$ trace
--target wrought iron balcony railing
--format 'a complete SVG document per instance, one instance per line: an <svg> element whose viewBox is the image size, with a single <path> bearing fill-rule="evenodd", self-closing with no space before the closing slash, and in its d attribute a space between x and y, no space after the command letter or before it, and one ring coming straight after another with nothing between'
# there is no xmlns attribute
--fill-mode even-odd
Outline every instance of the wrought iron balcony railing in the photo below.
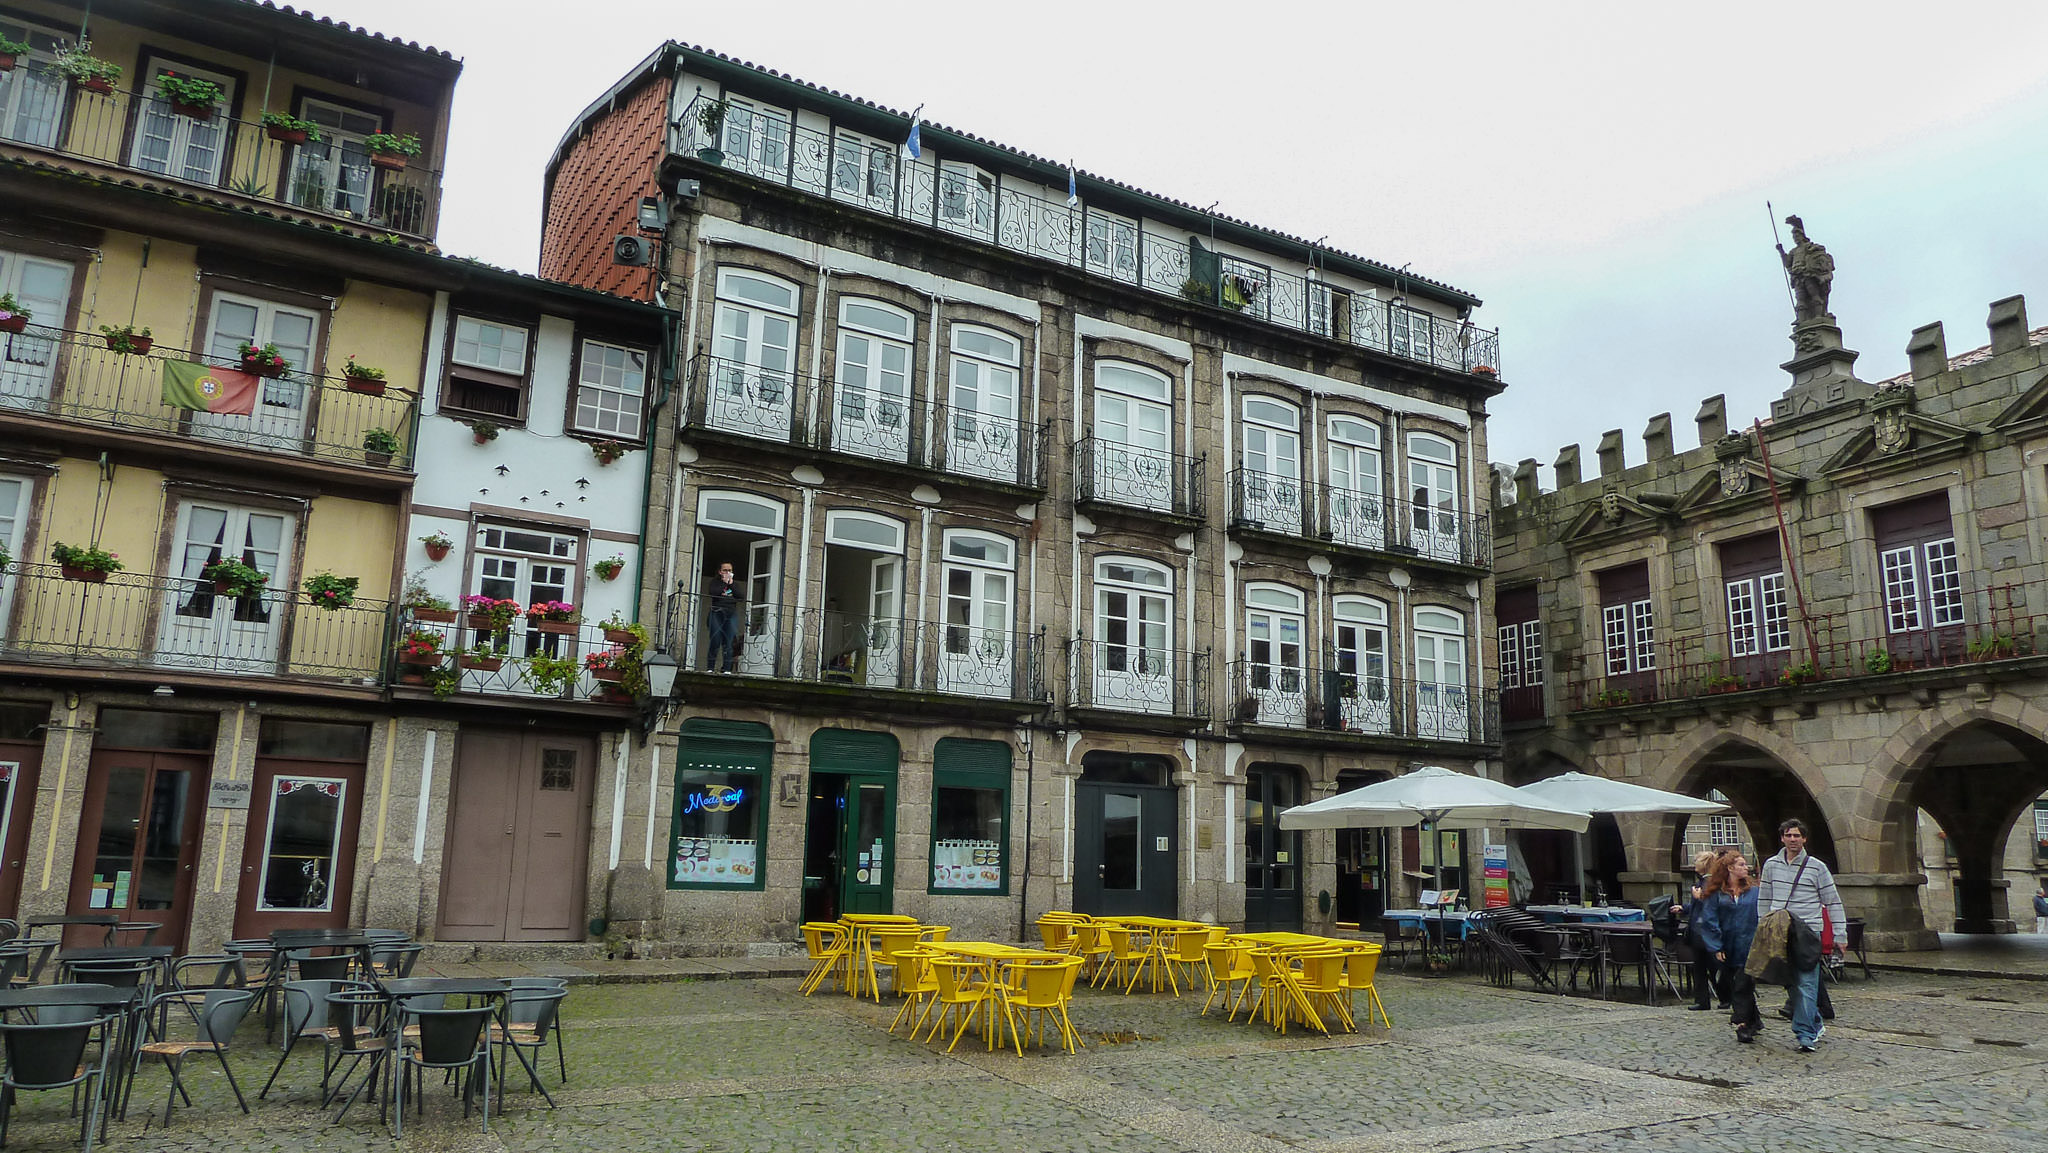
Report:
<svg viewBox="0 0 2048 1153"><path fill-rule="evenodd" d="M1124 643L1076 638L1069 643L1070 699L1073 706L1152 714L1204 721L1211 715L1208 684L1211 654Z"/></svg>
<svg viewBox="0 0 2048 1153"><path fill-rule="evenodd" d="M1353 734L1481 744L1497 743L1500 738L1500 699L1497 691L1387 676L1378 672L1241 660L1231 663L1232 722Z"/></svg>
<svg viewBox="0 0 2048 1153"><path fill-rule="evenodd" d="M1090 436L1079 441L1074 448L1074 479L1077 502L1109 504L1198 520L1203 514L1202 494L1205 483L1204 459L1134 446Z"/></svg>
<svg viewBox="0 0 2048 1153"><path fill-rule="evenodd" d="M1490 514L1468 514L1404 502L1393 504L1395 536L1385 545L1386 551L1442 563L1481 568L1491 568L1493 543Z"/></svg>
<svg viewBox="0 0 2048 1153"><path fill-rule="evenodd" d="M282 455L386 469L410 469L418 395L378 383L376 395L354 390L345 377L325 377L295 370L263 382L250 415L191 411L164 402L164 365L171 360L233 365L199 353L155 344L147 355L113 351L104 336L31 324L21 333L0 335L0 417L15 413Z"/></svg>
<svg viewBox="0 0 2048 1153"><path fill-rule="evenodd" d="M16 562L0 576L0 656L7 660L78 667L119 666L268 678L301 678L377 684L384 662L391 612L387 602L359 599L344 608L330 609L311 604L304 593L279 587L246 597L221 593L212 582L128 571L113 572L98 582L67 578L60 566Z"/></svg>
<svg viewBox="0 0 2048 1153"><path fill-rule="evenodd" d="M814 378L804 374L766 369L701 354L694 359L694 391L684 420L692 427L825 450L847 456L1036 489L1045 487L1047 429L1009 416L933 402L928 394L906 396ZM809 413L815 400L818 415L814 427Z"/></svg>
<svg viewBox="0 0 2048 1153"><path fill-rule="evenodd" d="M1308 488L1299 478L1283 476L1257 470L1241 468L1231 471L1228 478L1231 504L1231 528L1253 529L1293 536L1304 536L1309 522Z"/></svg>
<svg viewBox="0 0 2048 1153"><path fill-rule="evenodd" d="M699 157L736 173L792 188L847 205L1060 264L1160 294L1227 309L1274 325L1456 372L1492 379L1500 370L1499 333L1369 294L1355 294L1317 279L1202 248L1194 238L1161 234L1158 222L1135 221L1042 193L1042 187L996 174L988 185L966 172L942 171L928 162L899 163L896 147L796 125L735 107L726 112L715 138L704 128L699 113L712 98L699 96L672 126L672 152Z"/></svg>
<svg viewBox="0 0 2048 1153"><path fill-rule="evenodd" d="M260 121L241 120L217 110L202 120L180 113L167 101L150 94L124 90L103 94L72 86L46 59L25 59L8 76L15 93L8 116L0 119L0 155L35 157L57 156L133 173L165 183L202 188L225 197L275 205L291 211L359 224L366 229L430 240L435 236L440 196L440 174L411 158L398 170L376 165L358 137L326 126L319 130L324 139L293 143L278 140Z"/></svg>
<svg viewBox="0 0 2048 1153"><path fill-rule="evenodd" d="M1657 638L1653 646L1655 668L1604 674L1604 653L1589 654L1590 674L1568 680L1563 687L1563 707L1569 711L1713 698L1721 695L1850 680L1890 679L1939 669L1970 668L2027 658L2048 650L2048 582L2012 583L1980 587L1969 573L1959 573L1956 587L1936 604L1915 600L1910 615L1899 607L1868 606L1811 616L1811 639L1791 605L1787 617L1737 646L1728 634L1691 632ZM1727 655L1737 647L1750 651Z"/></svg>
<svg viewBox="0 0 2048 1153"><path fill-rule="evenodd" d="M440 637L439 652L419 664L395 663L395 681L434 688L441 694L539 698L581 702L628 703L645 688L638 660L630 651L631 633L611 633L599 625L577 622L534 623L519 617L505 627L496 627L486 618L451 613L452 620L423 619L412 609L402 622L401 638L420 633ZM596 654L601 667L593 669L587 663Z"/></svg>
<svg viewBox="0 0 2048 1153"><path fill-rule="evenodd" d="M1046 700L1043 633L979 628L967 625L816 609L797 612L787 606L742 604L729 622L716 619L709 598L684 594L670 598L671 634L682 639L677 661L683 671L720 673L872 689L952 694L989 700L1032 702Z"/></svg>

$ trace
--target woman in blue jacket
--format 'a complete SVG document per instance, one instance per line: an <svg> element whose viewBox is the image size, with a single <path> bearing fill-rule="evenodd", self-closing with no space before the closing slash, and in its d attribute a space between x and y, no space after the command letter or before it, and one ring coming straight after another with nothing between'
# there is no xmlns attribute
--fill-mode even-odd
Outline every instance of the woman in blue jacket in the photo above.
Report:
<svg viewBox="0 0 2048 1153"><path fill-rule="evenodd" d="M1747 861L1740 853L1725 853L1713 864L1704 893L1700 919L1700 939L1724 974L1737 1041L1751 1044L1762 1022L1756 1004L1754 981L1744 970L1758 924L1757 890L1752 886Z"/></svg>

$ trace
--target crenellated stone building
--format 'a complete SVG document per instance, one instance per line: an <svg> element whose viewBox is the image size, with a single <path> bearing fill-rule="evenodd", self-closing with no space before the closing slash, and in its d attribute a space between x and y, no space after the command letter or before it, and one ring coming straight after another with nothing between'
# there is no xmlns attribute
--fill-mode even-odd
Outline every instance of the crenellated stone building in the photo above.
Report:
<svg viewBox="0 0 2048 1153"><path fill-rule="evenodd" d="M1513 500L1495 516L1507 779L1518 784L1572 768L1694 794L1718 791L1738 813L1711 836L1677 818L1601 819L1586 878L1563 876L1561 855L1527 852L1538 886L1602 882L1637 898L1672 890L1692 845L1743 838L1769 852L1778 820L1799 815L1813 826L1813 851L1835 867L1851 917L1865 919L1872 948L1932 947L1936 929L2009 932L2033 887L2048 766L2048 660L2041 654L2048 594L2041 512L2048 509L2048 329L2030 331L2020 296L1990 305L1988 346L1950 358L1940 323L1911 334L1910 373L1874 384L1858 380L1831 315L1795 325L1792 384L1763 420L1731 429L1722 396L1706 399L1696 416L1699 448L1675 453L1668 413L1649 422L1642 462L1628 463L1619 429L1602 437L1596 475L1582 475L1576 445L1556 459L1556 491L1539 493L1535 460L1516 468Z"/></svg>

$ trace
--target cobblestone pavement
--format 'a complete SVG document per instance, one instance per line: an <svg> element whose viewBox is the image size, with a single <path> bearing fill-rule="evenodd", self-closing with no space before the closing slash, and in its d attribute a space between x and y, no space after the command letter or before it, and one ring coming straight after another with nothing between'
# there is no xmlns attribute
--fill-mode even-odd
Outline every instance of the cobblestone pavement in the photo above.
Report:
<svg viewBox="0 0 2048 1153"><path fill-rule="evenodd" d="M1383 976L1380 988L1397 1027L1327 1038L1198 1016L1200 999L1080 992L1072 1014L1088 1045L1080 1055L987 1053L965 1039L954 1055L886 1033L894 1008L830 993L803 999L788 978L576 986L565 1006L569 1085L558 1088L551 1052L542 1068L559 1107L551 1112L518 1083L487 1135L433 1079L424 1121L408 1121L407 1147L432 1150L865 1151L869 1150L1166 1151L1585 1151L1740 1153L1746 1150L2014 1153L2048 1146L2048 983L1890 973L1836 988L1838 1018L1815 1055L1794 1052L1788 1024L1771 1017L1759 1045L1737 1046L1720 1014L1491 988L1476 980ZM166 1077L155 1063L143 1068L128 1119L112 1125L107 1148L217 1153L356 1151L389 1147L374 1110L359 1103L339 1126L319 1107L319 1050L295 1051L266 1101L252 1100L276 1058L252 1021L232 1063L255 1112L241 1116L216 1065L199 1056L187 1063L195 1105L160 1124ZM9 1150L76 1148L66 1092L25 1095L8 1136Z"/></svg>

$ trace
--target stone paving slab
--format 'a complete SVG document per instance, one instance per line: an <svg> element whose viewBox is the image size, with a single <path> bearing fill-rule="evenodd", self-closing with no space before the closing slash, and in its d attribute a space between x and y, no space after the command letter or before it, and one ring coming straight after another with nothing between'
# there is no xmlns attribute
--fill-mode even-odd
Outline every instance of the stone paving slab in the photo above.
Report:
<svg viewBox="0 0 2048 1153"><path fill-rule="evenodd" d="M1802 1153L2041 1153L2048 1116L2048 985L1902 974L1837 987L1839 1018L1816 1055L1792 1052L1789 1026L1773 1018L1762 1045L1737 1046L1719 1013L1492 988L1476 980L1383 976L1380 987L1396 1026L1328 1037L1200 1016L1201 999L1081 991L1072 1012L1085 1044L1080 1054L988 1052L970 1038L954 1053L887 1033L896 1005L829 993L800 997L791 978L728 980L765 960L737 958L666 980L576 984L564 1010L569 1084L561 1086L551 1050L541 1062L558 1107L549 1111L515 1071L488 1135L431 1076L425 1120L410 1121L402 1148L513 1153L582 1149L869 1153L874 1150L1225 1151L1232 1153L1578 1153L1739 1153L1788 1145ZM290 1057L266 1101L252 1099L277 1059L253 1020L238 1037L232 1064L254 1110L240 1115L217 1064L196 1056L186 1066L194 1101L165 1128L158 1119L168 1081L158 1064L144 1066L128 1120L113 1123L107 1149L187 1153L349 1153L392 1147L372 1105L359 1102L340 1126L320 1106L320 1052L304 1046ZM11 1151L76 1148L66 1093L25 1095L8 1136Z"/></svg>

